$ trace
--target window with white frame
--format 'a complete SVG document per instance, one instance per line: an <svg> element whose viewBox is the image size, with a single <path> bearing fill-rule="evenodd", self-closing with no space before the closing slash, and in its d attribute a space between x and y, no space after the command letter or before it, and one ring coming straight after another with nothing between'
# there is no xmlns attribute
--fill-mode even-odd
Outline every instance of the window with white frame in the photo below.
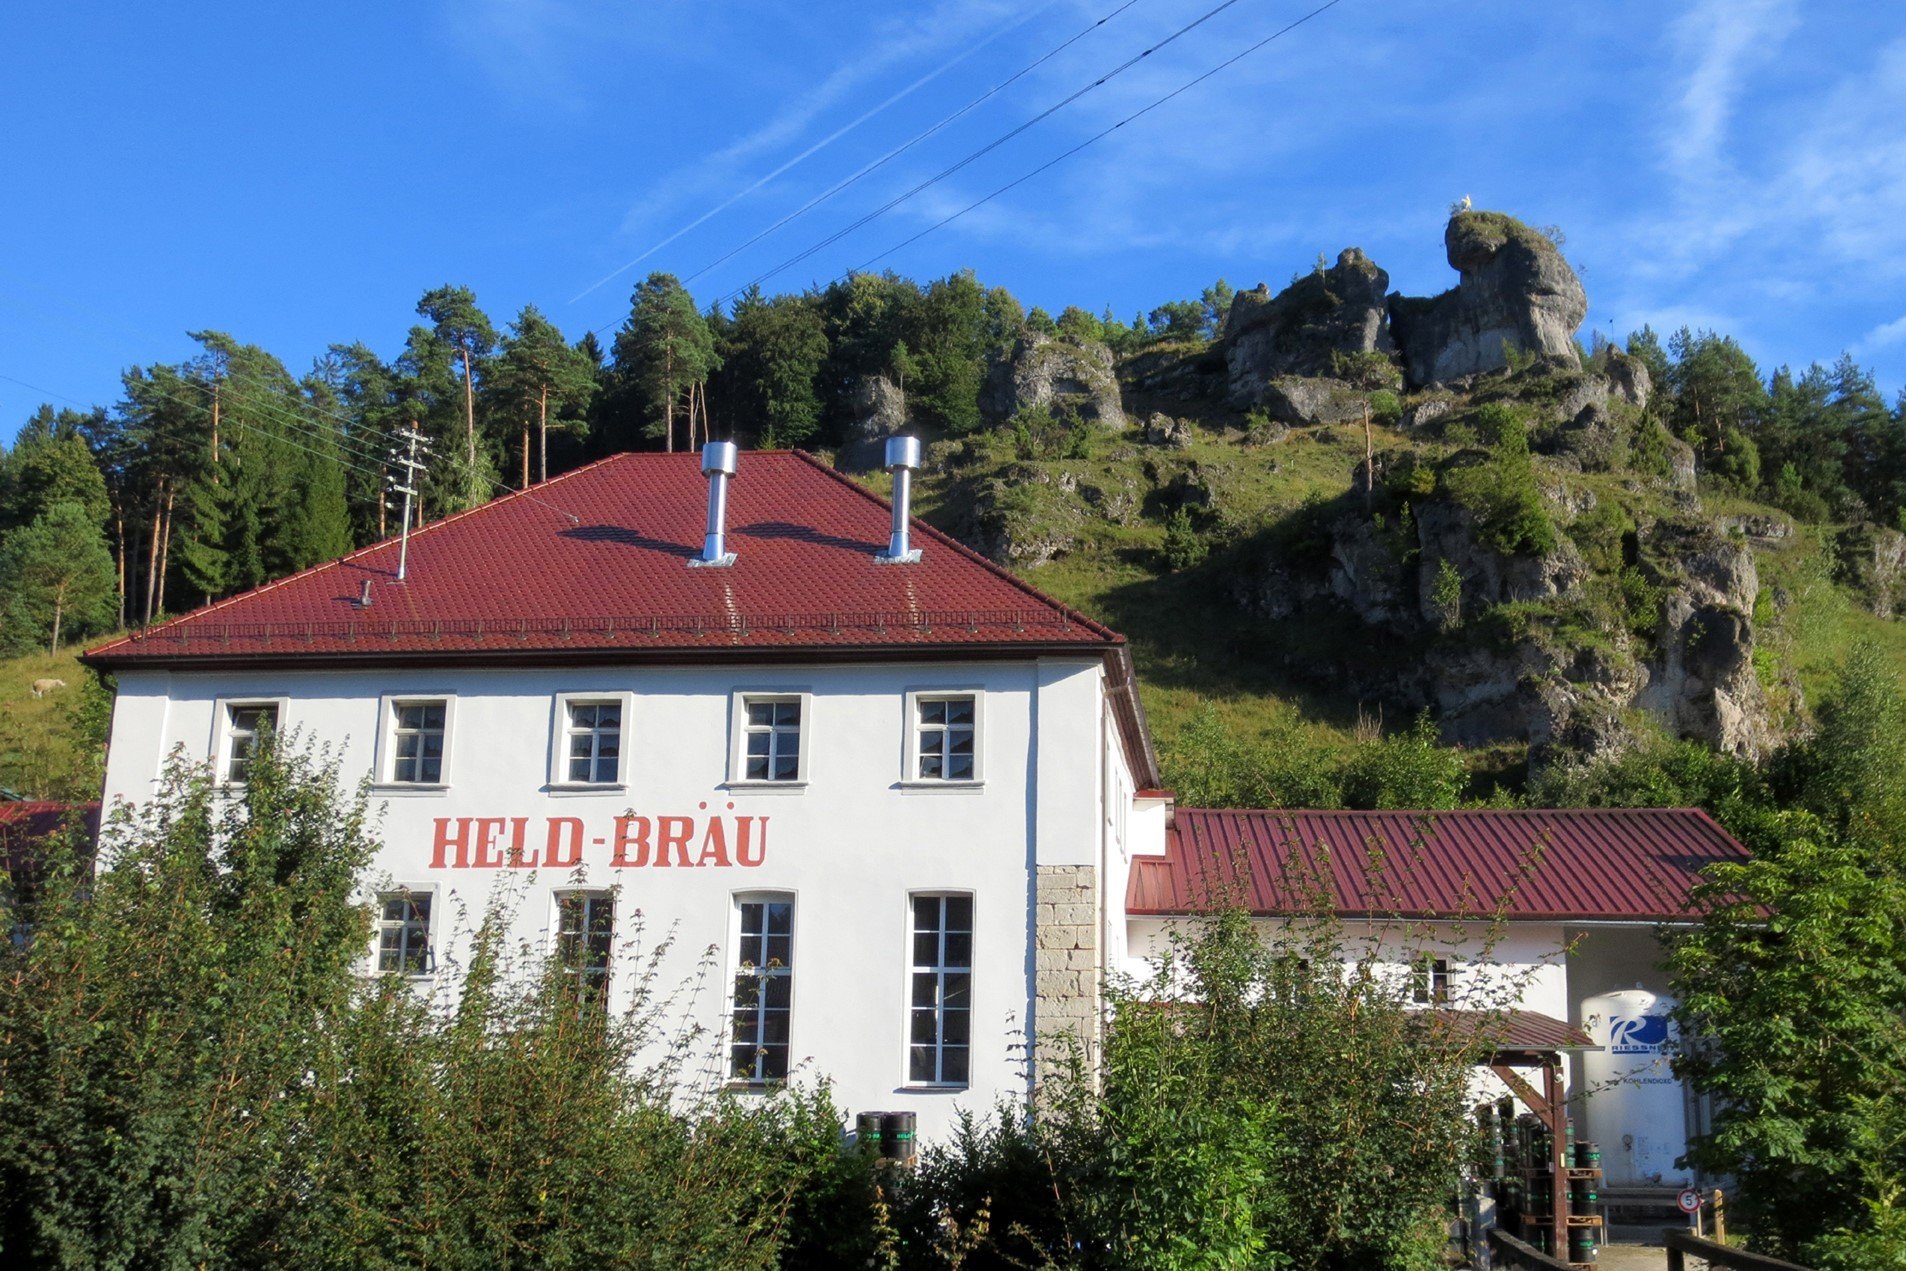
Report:
<svg viewBox="0 0 1906 1271"><path fill-rule="evenodd" d="M279 706L272 702L225 702L224 780L239 785L247 781L250 768L265 735L277 732L279 720Z"/></svg>
<svg viewBox="0 0 1906 1271"><path fill-rule="evenodd" d="M392 784L443 785L449 702L444 699L393 700L390 704L390 761L387 778Z"/></svg>
<svg viewBox="0 0 1906 1271"><path fill-rule="evenodd" d="M1422 1004L1442 1004L1449 1000L1450 970L1448 960L1425 955L1416 959L1412 965L1411 986L1411 1001Z"/></svg>
<svg viewBox="0 0 1906 1271"><path fill-rule="evenodd" d="M611 893L600 891L565 890L557 893L557 953L559 965L575 981L577 997L585 1001L598 1001L605 990L609 974L614 934L615 898Z"/></svg>
<svg viewBox="0 0 1906 1271"><path fill-rule="evenodd" d="M960 782L977 780L979 776L978 756L979 702L977 694L970 693L919 693L911 695L912 756L909 776L911 780Z"/></svg>
<svg viewBox="0 0 1906 1271"><path fill-rule="evenodd" d="M620 699L564 698L563 702L564 744L559 780L568 784L610 785L620 781L624 707Z"/></svg>
<svg viewBox="0 0 1906 1271"><path fill-rule="evenodd" d="M737 898L738 941L733 995L730 1078L757 1083L786 1079L789 1068L792 985L793 898L787 895Z"/></svg>
<svg viewBox="0 0 1906 1271"><path fill-rule="evenodd" d="M745 694L740 696L741 735L739 761L735 768L740 779L751 782L796 783L804 779L804 736L805 694Z"/></svg>
<svg viewBox="0 0 1906 1271"><path fill-rule="evenodd" d="M402 889L379 893L377 897L377 940L376 969L381 974L426 975L434 972L434 954L430 942L433 895L427 890L416 891Z"/></svg>
<svg viewBox="0 0 1906 1271"><path fill-rule="evenodd" d="M912 899L908 1077L915 1084L968 1085L972 980L972 897L965 895L915 895Z"/></svg>

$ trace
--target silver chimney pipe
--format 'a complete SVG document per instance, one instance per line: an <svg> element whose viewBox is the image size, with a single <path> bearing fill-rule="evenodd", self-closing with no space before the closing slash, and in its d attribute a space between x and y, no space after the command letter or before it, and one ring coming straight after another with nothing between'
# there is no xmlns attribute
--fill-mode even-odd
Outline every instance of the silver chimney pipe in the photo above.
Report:
<svg viewBox="0 0 1906 1271"><path fill-rule="evenodd" d="M921 463L921 443L916 437L897 435L888 438L885 444L885 467L892 475L892 529L887 553L876 558L881 563L915 563L921 559L921 550L910 547L910 512L911 474Z"/></svg>
<svg viewBox="0 0 1906 1271"><path fill-rule="evenodd" d="M690 566L717 567L732 565L736 556L725 547L725 525L728 481L736 475L738 452L734 442L707 442L702 449L701 471L709 480L708 512L703 552L701 556L690 560Z"/></svg>

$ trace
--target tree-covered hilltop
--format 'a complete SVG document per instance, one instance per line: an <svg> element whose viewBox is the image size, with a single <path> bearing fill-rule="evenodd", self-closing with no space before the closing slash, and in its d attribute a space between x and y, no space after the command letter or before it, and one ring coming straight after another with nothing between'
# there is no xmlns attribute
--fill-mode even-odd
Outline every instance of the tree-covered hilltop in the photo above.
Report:
<svg viewBox="0 0 1906 1271"><path fill-rule="evenodd" d="M921 507L978 548L1132 633L1166 747L1205 709L1259 734L1290 726L1342 739L1360 716L1401 725L1428 711L1444 737L1508 772L1525 756L1614 753L1654 726L1741 752L1761 752L1804 718L1809 680L1851 632L1887 636L1906 551L1906 398L1889 402L1855 361L1765 373L1725 334L1641 330L1620 346L1576 341L1587 298L1555 239L1498 213L1463 212L1445 234L1457 285L1435 298L1391 295L1385 271L1356 249L1297 272L1284 289L1212 287L1125 320L1072 306L1053 316L966 272L923 283L883 273L773 297L754 289L705 308L667 273L637 283L626 319L606 338L562 332L533 305L505 323L458 285L426 292L394 358L361 343L335 344L302 374L228 333L200 331L191 359L129 369L120 401L88 412L41 407L0 462L0 641L18 651L175 614L397 532L402 437L414 424L429 444L415 514L440 517L619 449L690 447L709 437L828 451L850 471L876 468L882 438L905 427L930 440Z"/></svg>

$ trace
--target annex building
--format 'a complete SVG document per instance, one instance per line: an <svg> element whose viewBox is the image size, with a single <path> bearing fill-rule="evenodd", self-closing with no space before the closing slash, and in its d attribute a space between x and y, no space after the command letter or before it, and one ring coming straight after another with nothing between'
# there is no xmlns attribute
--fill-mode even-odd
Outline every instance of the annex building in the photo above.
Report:
<svg viewBox="0 0 1906 1271"><path fill-rule="evenodd" d="M1398 947L1397 970L1433 1006L1461 979L1527 966L1523 1005L1572 1046L1581 1002L1611 985L1655 977L1654 923L1680 914L1701 865L1741 850L1700 813L1240 814L1176 808L1161 785L1123 639L907 515L915 443L893 442L896 507L806 455L711 446L700 455L621 454L468 512L92 650L86 658L119 682L103 798L107 804L149 798L174 755L209 765L220 782L240 783L262 729L333 748L381 803L382 853L363 885L377 917L364 971L434 983L467 951L473 916L502 894L521 942L547 950L586 987L625 1001L648 950L674 937L664 975L686 980L707 955L719 970L729 1078L744 1089L805 1071L830 1077L843 1108L913 1110L927 1136L1026 1088L1030 1039L1061 1032L1091 1039L1107 975L1139 971L1172 920L1207 905L1219 877L1271 925L1292 907L1276 880L1285 849L1335 843L1339 910L1358 921L1403 911L1455 935L1446 956ZM1509 940L1464 960L1471 900L1520 882ZM1378 838L1419 865L1400 910L1366 849ZM1515 863L1540 842L1533 873Z"/></svg>

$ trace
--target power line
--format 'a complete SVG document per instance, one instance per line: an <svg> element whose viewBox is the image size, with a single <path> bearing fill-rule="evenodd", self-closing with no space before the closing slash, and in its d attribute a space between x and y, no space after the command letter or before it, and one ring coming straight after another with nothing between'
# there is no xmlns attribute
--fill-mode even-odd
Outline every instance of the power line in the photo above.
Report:
<svg viewBox="0 0 1906 1271"><path fill-rule="evenodd" d="M1028 23L1058 1L1048 0L1029 13L965 49L953 58L918 79L744 188L577 293L568 303L574 304L653 254L774 180L830 144L1004 36Z"/></svg>
<svg viewBox="0 0 1906 1271"><path fill-rule="evenodd" d="M733 249L684 277L682 283L692 282L855 184L973 110L1136 4L1139 0L1126 1L1010 76L940 119L929 127L780 218Z"/></svg>
<svg viewBox="0 0 1906 1271"><path fill-rule="evenodd" d="M842 277L863 272L874 264L1055 166L1137 119L1180 95L1337 5L1341 0L1327 2L1163 96L1019 177L871 258Z"/></svg>
<svg viewBox="0 0 1906 1271"><path fill-rule="evenodd" d="M1084 86L972 152L944 170L911 188L832 234L752 279L749 283L718 298L714 303L724 303L833 244L889 211L968 166L1072 103L1087 95L1239 2L1235 0L1224 0L1214 7L1161 40L1139 52Z"/></svg>

